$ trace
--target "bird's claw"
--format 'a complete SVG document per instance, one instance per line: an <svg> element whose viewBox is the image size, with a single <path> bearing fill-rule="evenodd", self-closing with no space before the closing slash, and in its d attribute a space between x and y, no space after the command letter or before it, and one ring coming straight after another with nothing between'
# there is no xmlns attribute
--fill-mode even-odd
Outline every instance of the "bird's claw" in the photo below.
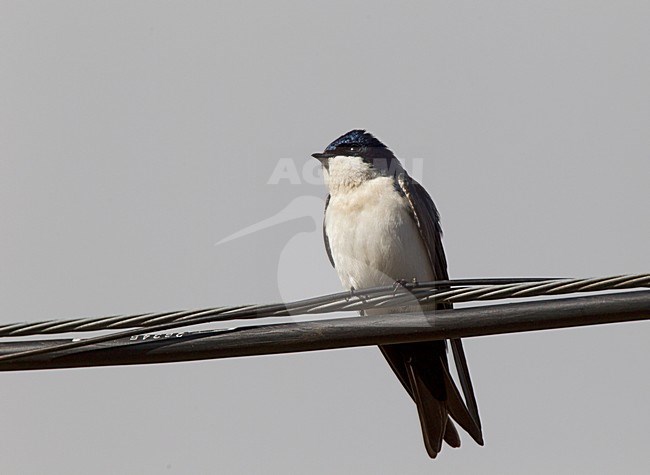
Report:
<svg viewBox="0 0 650 475"><path fill-rule="evenodd" d="M393 295L395 295L400 288L407 289L406 285L408 283L406 279L397 279L393 284Z"/></svg>
<svg viewBox="0 0 650 475"><path fill-rule="evenodd" d="M346 296L346 301L350 302L349 301L354 297L355 297L355 291L354 287L350 287L349 293L347 297Z"/></svg>
<svg viewBox="0 0 650 475"><path fill-rule="evenodd" d="M414 278L410 281L409 281L405 279L400 279L396 280L393 284L393 294L395 295L400 288L402 288L408 291L409 289L418 285L418 282L416 278Z"/></svg>

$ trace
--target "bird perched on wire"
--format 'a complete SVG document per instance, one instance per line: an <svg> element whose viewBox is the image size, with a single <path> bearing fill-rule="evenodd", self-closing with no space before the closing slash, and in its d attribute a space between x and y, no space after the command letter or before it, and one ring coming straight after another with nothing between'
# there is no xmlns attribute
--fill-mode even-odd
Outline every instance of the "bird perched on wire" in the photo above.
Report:
<svg viewBox="0 0 650 475"><path fill-rule="evenodd" d="M409 176L391 150L366 130L352 130L333 141L323 152L312 154L322 163L324 179L329 191L326 202L323 232L327 254L344 287L350 291L411 280L428 281L448 279L447 264L441 240L442 234L438 212L430 196L422 186ZM480 421L462 344L459 339L450 341L466 405L450 375L445 341L436 341L386 345L379 347L402 384L416 404L427 452L433 459L441 451L443 440L452 447L460 447L460 438L452 419L465 429L478 444L483 445ZM439 304L426 310L451 307ZM403 311L415 310L411 307L399 309Z"/></svg>

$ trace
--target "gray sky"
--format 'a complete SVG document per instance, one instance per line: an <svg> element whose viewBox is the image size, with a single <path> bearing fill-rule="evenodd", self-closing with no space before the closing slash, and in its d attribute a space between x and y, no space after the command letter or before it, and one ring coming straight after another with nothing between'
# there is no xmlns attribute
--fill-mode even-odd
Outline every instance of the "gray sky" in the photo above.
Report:
<svg viewBox="0 0 650 475"><path fill-rule="evenodd" d="M512 276L598 276L649 271L650 134L650 7L647 2L544 2L300 2L0 2L0 291L0 322L104 315L258 302L311 296L339 290L339 283L325 256L320 229L325 186L317 183L309 156L351 128L367 128L389 145L409 168L421 167L421 180L441 210L451 277ZM436 461L429 460L423 446L415 408L375 348L167 365L0 374L0 472L9 474L308 473L572 473L646 473L650 440L648 324L638 323L467 340L466 344L485 430L486 446L481 449L465 436L461 450L445 449ZM282 212L298 218L215 247L216 241ZM278 176L278 163L295 168L294 179Z"/></svg>

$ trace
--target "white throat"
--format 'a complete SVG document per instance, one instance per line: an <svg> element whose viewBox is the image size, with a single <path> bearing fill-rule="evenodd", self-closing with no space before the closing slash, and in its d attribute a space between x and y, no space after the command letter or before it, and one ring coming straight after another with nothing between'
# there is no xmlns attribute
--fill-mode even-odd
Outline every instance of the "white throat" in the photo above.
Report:
<svg viewBox="0 0 650 475"><path fill-rule="evenodd" d="M370 164L362 160L362 158L355 156L336 156L329 159L327 168L323 168L324 181L328 187L330 194L336 194L354 189L366 182L386 174L375 168ZM393 159L394 166L401 170L402 168L397 159Z"/></svg>

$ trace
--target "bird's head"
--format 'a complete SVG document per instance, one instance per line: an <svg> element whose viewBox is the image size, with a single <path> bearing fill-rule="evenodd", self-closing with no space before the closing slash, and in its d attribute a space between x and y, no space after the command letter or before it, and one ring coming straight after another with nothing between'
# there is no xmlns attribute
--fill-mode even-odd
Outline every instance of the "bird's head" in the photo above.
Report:
<svg viewBox="0 0 650 475"><path fill-rule="evenodd" d="M354 184L380 176L388 176L402 170L401 165L391 150L373 135L361 129L355 129L341 136L328 145L322 153L315 153L311 156L319 160L325 169L324 173L326 181L331 186L333 180L338 183L347 183Z"/></svg>

